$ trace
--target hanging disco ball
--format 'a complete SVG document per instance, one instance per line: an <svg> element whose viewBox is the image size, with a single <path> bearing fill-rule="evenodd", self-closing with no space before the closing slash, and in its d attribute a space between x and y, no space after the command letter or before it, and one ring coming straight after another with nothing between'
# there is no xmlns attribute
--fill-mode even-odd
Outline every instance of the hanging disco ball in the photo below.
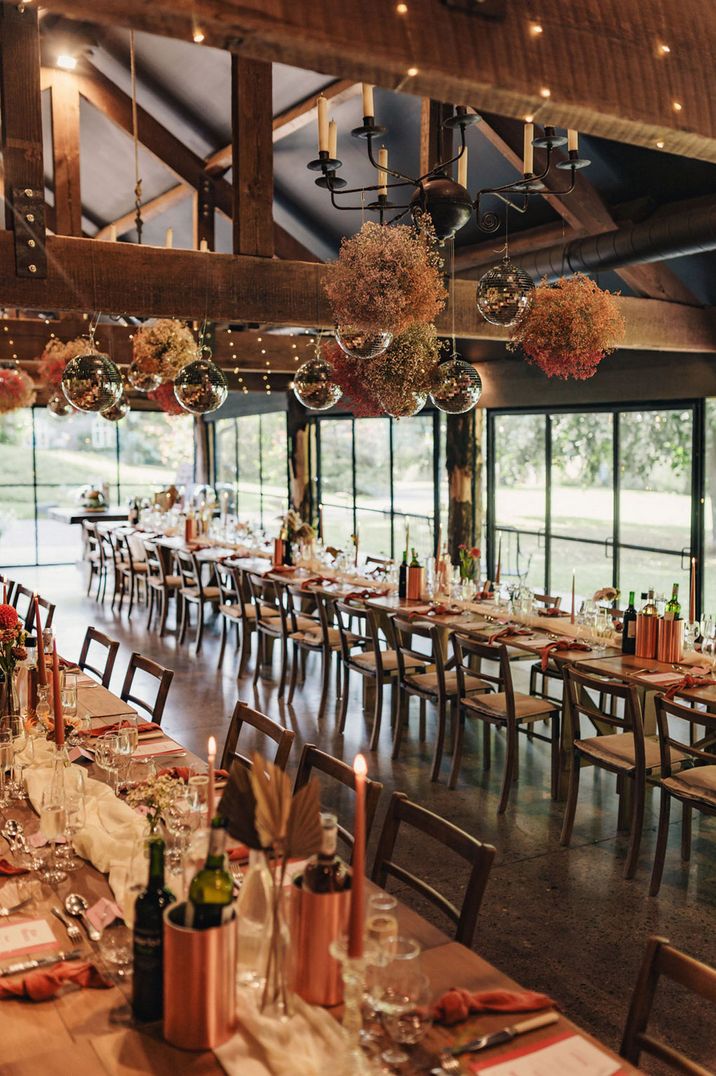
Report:
<svg viewBox="0 0 716 1076"><path fill-rule="evenodd" d="M62 392L58 392L49 399L47 403L47 410L56 417L61 418L74 413L74 409Z"/></svg>
<svg viewBox="0 0 716 1076"><path fill-rule="evenodd" d="M436 385L430 395L432 401L439 410L451 414L461 414L473 409L479 400L482 392L482 381L474 367L456 355L438 367L436 378Z"/></svg>
<svg viewBox="0 0 716 1076"><path fill-rule="evenodd" d="M333 370L330 364L322 358L316 356L303 364L296 372L294 379L294 393L298 400L308 409L321 411L330 408L342 398L342 390L333 379Z"/></svg>
<svg viewBox="0 0 716 1076"><path fill-rule="evenodd" d="M200 358L189 363L181 369L174 382L174 392L177 400L184 409L195 414L206 414L217 410L224 402L228 394L227 382L223 372L209 358Z"/></svg>
<svg viewBox="0 0 716 1076"><path fill-rule="evenodd" d="M66 398L73 407L86 412L99 412L116 403L122 394L123 388L122 378L118 368L108 355L96 351L74 357L67 363L62 378L62 389Z"/></svg>
<svg viewBox="0 0 716 1076"><path fill-rule="evenodd" d="M101 417L112 422L117 422L124 418L130 410L130 405L126 396L122 394L117 402L104 409L100 413Z"/></svg>
<svg viewBox="0 0 716 1076"><path fill-rule="evenodd" d="M400 404L396 403L392 403L390 408L386 407L384 412L391 417L398 419L407 417L411 417L419 413L425 405L427 398L427 394L418 392L407 392L403 400Z"/></svg>
<svg viewBox="0 0 716 1076"><path fill-rule="evenodd" d="M477 294L477 306L485 320L492 324L506 326L511 326L517 323L530 307L535 289L535 285L528 273L505 258L502 262L483 275L478 283Z"/></svg>
<svg viewBox="0 0 716 1076"><path fill-rule="evenodd" d="M162 376L157 367L153 369L145 363L139 363L132 361L127 370L127 379L131 387L138 391L149 392L157 389L163 380Z"/></svg>
<svg viewBox="0 0 716 1076"><path fill-rule="evenodd" d="M347 356L357 359L372 359L384 353L393 341L393 334L389 332L377 332L348 328L344 329L339 326L335 332L335 339L342 350Z"/></svg>

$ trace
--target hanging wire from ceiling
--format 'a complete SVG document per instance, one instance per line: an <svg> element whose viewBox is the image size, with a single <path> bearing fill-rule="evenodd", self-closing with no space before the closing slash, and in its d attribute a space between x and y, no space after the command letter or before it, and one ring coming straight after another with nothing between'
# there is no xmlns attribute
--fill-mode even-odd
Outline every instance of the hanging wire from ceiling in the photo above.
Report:
<svg viewBox="0 0 716 1076"><path fill-rule="evenodd" d="M142 237L143 223L141 213L142 179L140 174L139 159L138 117L136 81L135 35L133 29L130 33L130 65L131 87L132 121L134 151L135 185L134 191L135 199L135 224L138 245L142 243Z"/></svg>

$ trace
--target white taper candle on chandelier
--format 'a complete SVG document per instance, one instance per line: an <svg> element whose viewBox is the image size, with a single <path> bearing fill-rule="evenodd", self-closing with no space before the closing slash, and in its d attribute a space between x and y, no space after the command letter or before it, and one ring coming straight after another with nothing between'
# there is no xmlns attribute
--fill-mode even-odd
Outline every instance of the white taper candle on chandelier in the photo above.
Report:
<svg viewBox="0 0 716 1076"><path fill-rule="evenodd" d="M388 151L386 147L380 147L378 155L378 195L387 195L387 183Z"/></svg>
<svg viewBox="0 0 716 1076"><path fill-rule="evenodd" d="M169 249L173 248L173 228L167 227L165 234L165 247Z"/></svg>
<svg viewBox="0 0 716 1076"><path fill-rule="evenodd" d="M317 100L318 141L319 152L328 152L329 146L328 102L324 95L320 95Z"/></svg>
<svg viewBox="0 0 716 1076"><path fill-rule="evenodd" d="M362 83L362 90L363 116L366 117L368 116L373 117L374 113L373 85L366 83Z"/></svg>
<svg viewBox="0 0 716 1076"><path fill-rule="evenodd" d="M458 184L466 188L468 184L468 147L465 146L457 163L457 180Z"/></svg>
<svg viewBox="0 0 716 1076"><path fill-rule="evenodd" d="M532 174L534 170L534 148L532 142L534 135L534 123L525 123L524 128L523 174Z"/></svg>
<svg viewBox="0 0 716 1076"><path fill-rule="evenodd" d="M573 152L571 151L578 152L578 131L573 129L568 129L567 133L568 141L568 152Z"/></svg>
<svg viewBox="0 0 716 1076"><path fill-rule="evenodd" d="M335 120L330 120L329 125L329 134L328 141L329 159L337 159L337 125Z"/></svg>

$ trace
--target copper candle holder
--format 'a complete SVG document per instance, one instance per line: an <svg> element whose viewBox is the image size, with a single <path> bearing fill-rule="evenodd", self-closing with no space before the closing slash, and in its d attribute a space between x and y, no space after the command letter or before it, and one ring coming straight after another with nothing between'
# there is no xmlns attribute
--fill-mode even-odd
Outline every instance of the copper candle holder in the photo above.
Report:
<svg viewBox="0 0 716 1076"><path fill-rule="evenodd" d="M217 927L201 930L184 927L186 903L171 905L164 913L164 990L163 1037L174 1046L187 1050L213 1049L230 1039L236 1030L236 916Z"/></svg>
<svg viewBox="0 0 716 1076"><path fill-rule="evenodd" d="M655 659L657 652L659 618L653 615L649 616L639 613L637 617L636 628L635 656L648 659Z"/></svg>
<svg viewBox="0 0 716 1076"><path fill-rule="evenodd" d="M273 543L272 566L275 567L282 565L284 558L284 541L278 537Z"/></svg>
<svg viewBox="0 0 716 1076"><path fill-rule="evenodd" d="M334 1006L343 1002L343 983L340 964L331 953L331 945L347 932L350 910L350 889L335 893L314 893L304 887L302 875L293 880L290 896L290 933L293 951L293 975L292 988L306 1003L324 1006Z"/></svg>
<svg viewBox="0 0 716 1076"><path fill-rule="evenodd" d="M424 568L409 566L407 572L407 588L406 595L409 600L420 600L424 587Z"/></svg>
<svg viewBox="0 0 716 1076"><path fill-rule="evenodd" d="M677 663L682 660L683 654L684 620L680 619L670 619L664 618L659 620L659 625L657 649L657 659L662 662L669 663Z"/></svg>

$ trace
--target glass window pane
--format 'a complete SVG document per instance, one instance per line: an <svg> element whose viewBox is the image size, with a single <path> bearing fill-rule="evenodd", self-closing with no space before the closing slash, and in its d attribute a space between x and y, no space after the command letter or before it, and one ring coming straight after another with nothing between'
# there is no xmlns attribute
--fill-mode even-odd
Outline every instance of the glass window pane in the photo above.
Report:
<svg viewBox="0 0 716 1076"><path fill-rule="evenodd" d="M595 539L602 542L613 537L613 416L608 413L577 413L552 416L552 497L551 510L553 535L569 535Z"/></svg>
<svg viewBox="0 0 716 1076"><path fill-rule="evenodd" d="M519 575L537 590L544 588L544 543L542 537L545 525L545 415L500 415L495 418L495 489L496 561L501 538L501 580L516 579Z"/></svg>
<svg viewBox="0 0 716 1076"><path fill-rule="evenodd" d="M45 410L37 408L35 415L37 482L46 485L57 484L68 489L58 492L57 503L67 505L75 504L74 491L88 484L110 483L111 499L116 497L117 468L116 463L116 448L117 426L94 414L76 413L60 421Z"/></svg>
<svg viewBox="0 0 716 1076"><path fill-rule="evenodd" d="M605 557L605 547L586 543L569 541L553 537L551 543L551 561L550 594L562 597L561 608L569 611L571 600L572 572L575 571L576 608L579 609L582 600L591 598L595 591L605 586L611 586L613 566L612 547L608 546L609 556Z"/></svg>
<svg viewBox="0 0 716 1076"><path fill-rule="evenodd" d="M347 551L351 549L350 537L353 532L353 515L352 508L343 508L324 504L322 512L323 526L323 539L324 545ZM363 547L365 552L368 547Z"/></svg>
<svg viewBox="0 0 716 1076"><path fill-rule="evenodd" d="M38 563L45 564L72 563L82 559L82 527L78 524L70 524L50 518L49 509L54 506L66 506L75 504L76 487L66 486L45 486L38 483L36 494L37 504Z"/></svg>
<svg viewBox="0 0 716 1076"><path fill-rule="evenodd" d="M215 454L217 483L233 485L236 481L236 419L219 419L215 424Z"/></svg>
<svg viewBox="0 0 716 1076"><path fill-rule="evenodd" d="M32 485L15 486L3 485L0 489L0 565L8 567L35 563L35 538L34 497Z"/></svg>
<svg viewBox="0 0 716 1076"><path fill-rule="evenodd" d="M260 419L261 439L261 478L265 512L265 526L268 519L285 512L288 507L287 480L287 436L285 411L261 415Z"/></svg>
<svg viewBox="0 0 716 1076"><path fill-rule="evenodd" d="M432 518L434 513L433 452L433 416L422 414L409 419L393 422L393 474L395 510L410 515L420 515Z"/></svg>
<svg viewBox="0 0 716 1076"><path fill-rule="evenodd" d="M359 509L357 513L357 522L359 537L359 551L361 558L371 554L387 558L391 557L391 522L390 515L386 513L363 511Z"/></svg>
<svg viewBox="0 0 716 1076"><path fill-rule="evenodd" d="M364 507L390 511L390 420L386 418L356 419L355 426L356 481L356 503Z"/></svg>
<svg viewBox="0 0 716 1076"><path fill-rule="evenodd" d="M684 558L685 571L681 569L681 556L664 553L656 553L622 548L620 555L620 585L622 597L628 597L628 590L635 590L638 603L640 595L653 586L657 599L670 597L673 583L679 583L679 594L682 605L682 616L688 610L689 590L690 583L688 565L688 558Z"/></svg>
<svg viewBox="0 0 716 1076"><path fill-rule="evenodd" d="M33 484L32 433L33 411L27 408L0 416L0 487L7 484Z"/></svg>
<svg viewBox="0 0 716 1076"><path fill-rule="evenodd" d="M394 541L395 559L401 561L406 545L406 525L409 525L409 539L408 560L410 560L412 547L414 548L422 565L426 558L433 555L434 546L433 523L432 517L427 519L412 513L412 515L396 515L394 521Z"/></svg>
<svg viewBox="0 0 716 1076"><path fill-rule="evenodd" d="M260 415L241 416L237 421L238 455L238 506L237 511L241 519L253 523L260 522Z"/></svg>
<svg viewBox="0 0 716 1076"><path fill-rule="evenodd" d="M171 417L159 412L133 411L119 424L120 488L122 502L132 496L147 497L158 489L170 484L185 486L193 482L194 440L193 421L191 417Z"/></svg>
<svg viewBox="0 0 716 1076"><path fill-rule="evenodd" d="M352 474L352 422L348 420L337 420L325 420L320 422L321 472L321 501L341 505L353 505Z"/></svg>

